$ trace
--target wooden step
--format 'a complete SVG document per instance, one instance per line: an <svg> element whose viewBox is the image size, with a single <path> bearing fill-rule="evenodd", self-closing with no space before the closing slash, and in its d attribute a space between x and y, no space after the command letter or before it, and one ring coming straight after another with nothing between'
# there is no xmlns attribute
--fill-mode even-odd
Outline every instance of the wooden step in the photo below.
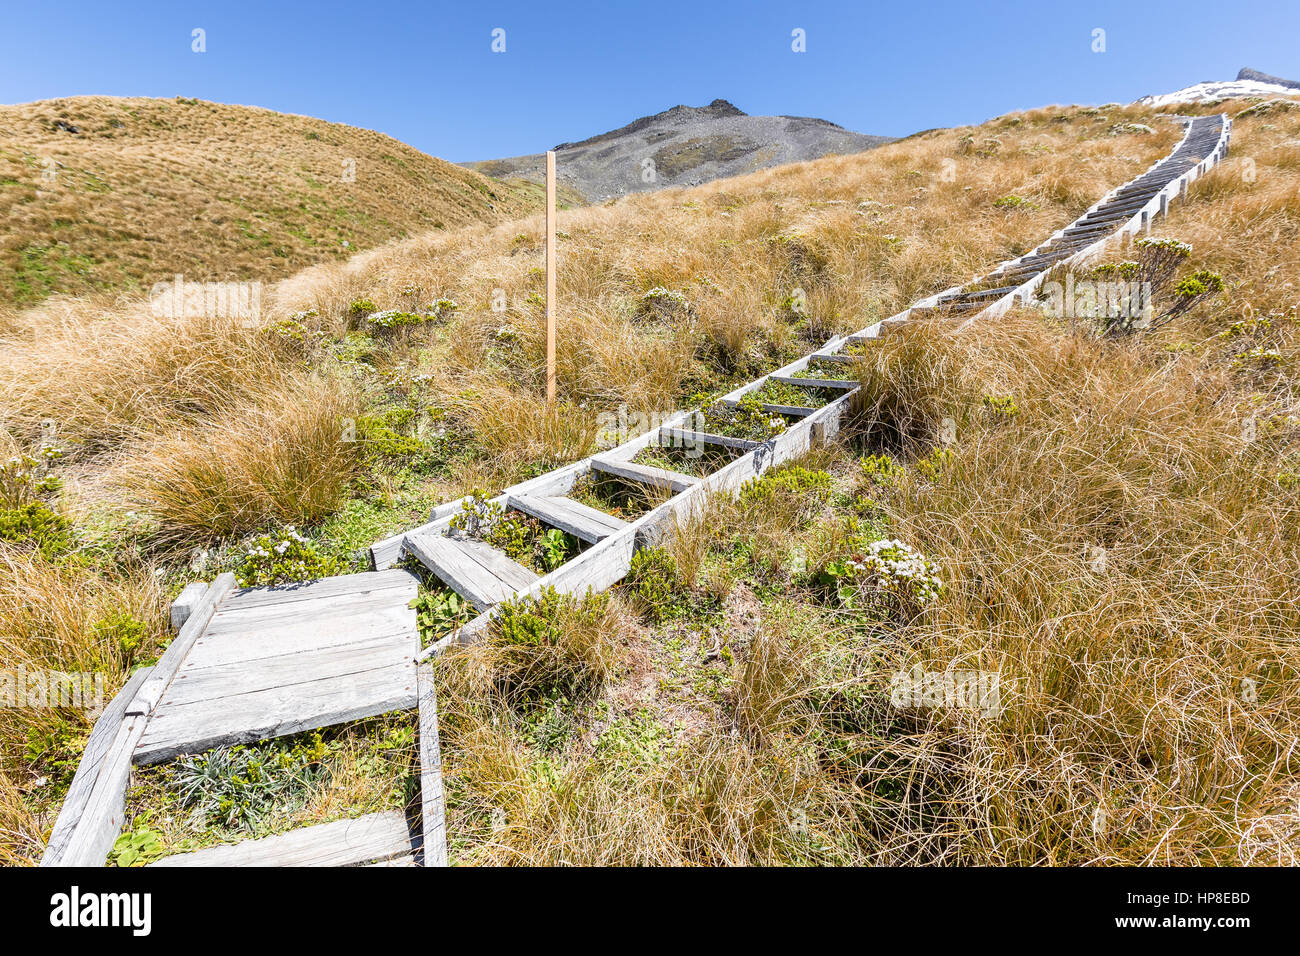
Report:
<svg viewBox="0 0 1300 956"><path fill-rule="evenodd" d="M404 814L399 811L386 811L356 818L311 826L264 838L246 840L237 844L217 846L162 858L149 865L156 867L233 866L237 867L346 866L409 858L420 850L421 838L413 833Z"/></svg>
<svg viewBox="0 0 1300 956"><path fill-rule="evenodd" d="M817 409L803 406L794 406L760 402L759 407L765 411L775 414L788 415L796 417L805 417L813 413ZM738 407L740 403L736 400L719 400L715 403L730 408Z"/></svg>
<svg viewBox="0 0 1300 956"><path fill-rule="evenodd" d="M623 479L665 489L675 493L681 492L700 482L699 478L670 470L624 461L594 456L591 460L593 470L616 476Z"/></svg>
<svg viewBox="0 0 1300 956"><path fill-rule="evenodd" d="M745 452L759 446L761 442L667 426L659 431L660 447L691 449L703 443Z"/></svg>
<svg viewBox="0 0 1300 956"><path fill-rule="evenodd" d="M627 522L567 497L559 496L543 496L522 494L508 496L509 507L534 517L583 541L594 544L625 527Z"/></svg>
<svg viewBox="0 0 1300 956"><path fill-rule="evenodd" d="M404 548L455 591L481 611L485 610L527 588L538 579L538 575L482 542L467 538L450 538L437 530L406 536Z"/></svg>
<svg viewBox="0 0 1300 956"><path fill-rule="evenodd" d="M794 376L772 375L769 380L800 387L837 389L838 390L851 390L859 387L859 381L806 378Z"/></svg>

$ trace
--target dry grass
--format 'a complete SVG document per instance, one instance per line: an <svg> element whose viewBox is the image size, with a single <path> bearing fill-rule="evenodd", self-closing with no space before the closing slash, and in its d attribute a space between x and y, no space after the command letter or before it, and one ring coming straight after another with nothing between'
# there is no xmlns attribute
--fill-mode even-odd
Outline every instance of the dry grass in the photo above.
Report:
<svg viewBox="0 0 1300 956"><path fill-rule="evenodd" d="M868 488L899 535L941 562L949 593L932 612L887 634L827 605L789 566L797 552L813 567L853 545L843 510L720 503L674 541L682 617L655 629L638 623L617 594L596 627L563 627L564 639L539 649L487 644L448 653L439 669L453 854L473 863L1177 863L1286 861L1294 852L1296 494L1277 480L1294 462L1292 404L1300 219L1294 152L1300 116L1264 114L1238 123L1230 162L1200 183L1163 230L1196 246L1190 267L1222 271L1229 291L1152 337L1106 346L1083 332L1022 316L952 338L925 327L884 340L862 369L870 440L910 459L927 452L944 417L957 423L953 456L932 480L912 467L893 489ZM274 290L272 318L313 307L329 340L340 339L352 300L401 309L445 295L461 309L394 344L368 343L365 362L336 361L228 322L155 320L137 305L55 302L4 321L2 418L23 444L56 419L84 485L123 475L179 543L277 520L312 521L339 502L349 466L328 426L359 403L435 409L473 452L445 481L503 483L537 463L582 456L602 410L665 411L808 350L831 332L857 329L1030 247L1172 147L1178 129L1156 120L1156 135L1107 136L1111 124L1153 119L1140 108L1035 110L976 128L928 133L854 157L833 157L687 190L669 190L561 215L560 415L541 410L544 369L537 219L428 235L299 273ZM51 644L37 632L77 595L159 616L147 569L55 569L18 554L7 572L9 610L19 652L64 668L102 653L93 631L70 617ZM889 674L917 663L1000 672L1003 712L901 711L889 705ZM0 846L30 860L52 818L24 742L46 724L23 717L5 730ZM690 308L649 315L639 297L657 284L685 293ZM1225 342L1216 335L1249 307L1273 323ZM1021 412L1008 422L987 413L983 397L1013 395ZM842 455L812 461L851 487L856 462ZM537 699L559 676L580 675L563 703ZM1254 346L1279 349L1282 363L1255 368L1243 356ZM1039 205L1008 213L992 203L1012 193ZM1261 440L1243 443L1242 419L1254 415ZM792 315L785 299L802 289L809 312Z"/></svg>
<svg viewBox="0 0 1300 956"><path fill-rule="evenodd" d="M312 526L335 511L342 501L358 465L359 447L350 432L361 410L358 396L336 382L300 373L266 386L255 405L238 403L216 412L201 426L147 441L117 468L115 478L125 499L157 519L161 536L172 541L204 544L245 535L272 523Z"/></svg>
<svg viewBox="0 0 1300 956"><path fill-rule="evenodd" d="M1155 135L1106 135L1114 122L1152 118L1131 107L1100 116L1069 108L1036 111L978 128L928 133L857 156L833 157L685 190L671 189L561 214L559 377L560 398L599 412L625 403L634 410L663 411L683 405L692 393L751 376L821 343L831 332L857 329L1036 244L1114 185L1141 172L1177 140L1177 127L1158 122ZM305 271L276 290L281 309L315 308L330 322L339 322L351 301L366 297L381 307L404 308L403 288L413 285L461 305L451 324L407 360L431 376L449 404L459 391L489 380L538 396L544 389L541 222L528 218L503 227L465 229L453 237L430 234L335 265ZM656 285L682 292L690 306L663 316L646 316L639 297ZM520 392L500 388L482 401L484 429L490 429L498 399L508 406ZM1039 205L1009 213L992 205L1005 194L1019 195ZM969 134L979 143L997 137L997 152L983 156L962 145ZM785 300L800 289L808 306L803 316L792 313Z"/></svg>
<svg viewBox="0 0 1300 956"><path fill-rule="evenodd" d="M0 655L6 671L53 671L103 674L106 701L124 684L133 659L155 653L165 633L162 596L155 577L146 569L120 574L109 580L89 569L55 565L37 556L15 553L0 546ZM0 715L0 863L31 863L40 857L53 816L45 795L66 787L76 766L67 764L69 751L79 753L92 723L84 712L71 708L55 709L2 707ZM129 648L122 642L139 638L139 643ZM140 623L132 626L124 615Z"/></svg>
<svg viewBox="0 0 1300 956"><path fill-rule="evenodd" d="M90 96L0 107L0 209L20 241L8 243L0 254L0 299L22 307L52 294L128 293L181 273L196 281L278 279L314 262L343 260L358 250L424 230L499 220L540 206L535 188L521 190L427 155L377 132L262 109L205 102ZM354 181L343 180L347 161L353 162ZM78 132L56 128L55 123L71 124Z"/></svg>

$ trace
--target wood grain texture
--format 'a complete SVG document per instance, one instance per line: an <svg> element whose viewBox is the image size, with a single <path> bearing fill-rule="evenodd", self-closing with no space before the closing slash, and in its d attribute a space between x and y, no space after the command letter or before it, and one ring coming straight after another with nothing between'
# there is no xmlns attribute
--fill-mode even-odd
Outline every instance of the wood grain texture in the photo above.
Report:
<svg viewBox="0 0 1300 956"><path fill-rule="evenodd" d="M68 861L67 852L74 830L84 822L88 827L95 824L86 814L86 809L107 756L123 723L127 707L153 668L143 668L133 673L99 717L92 729L75 774L57 818L40 865L45 866L83 865Z"/></svg>
<svg viewBox="0 0 1300 956"><path fill-rule="evenodd" d="M509 495L508 500L511 508L532 516L550 525L589 543L596 543L626 526L627 522L569 498L559 496Z"/></svg>
<svg viewBox="0 0 1300 956"><path fill-rule="evenodd" d="M408 604L418 593L418 577L402 569L388 572L337 576L290 588L262 588L243 591L223 603L164 692L136 747L135 761L150 763L224 744L246 743L416 706L413 656L420 648L415 614Z"/></svg>
<svg viewBox="0 0 1300 956"><path fill-rule="evenodd" d="M448 866L445 818L445 806L434 677L430 660L418 665L417 671L421 801L424 866Z"/></svg>
<svg viewBox="0 0 1300 956"><path fill-rule="evenodd" d="M406 544L407 550L445 583L481 611L508 598L517 591L526 588L538 579L538 575L485 544L474 540L451 538L439 533L411 535Z"/></svg>
<svg viewBox="0 0 1300 956"><path fill-rule="evenodd" d="M226 573L218 576L195 606L177 635L161 656L126 711L128 716L147 716L153 712L197 639L206 627L218 604L228 595L235 585L234 574Z"/></svg>
<svg viewBox="0 0 1300 956"><path fill-rule="evenodd" d="M202 866L239 867L354 866L409 857L420 847L419 837L412 834L406 818L400 811L386 811L348 820L342 820L298 829L282 834L165 857L149 865L156 867L195 867Z"/></svg>
<svg viewBox="0 0 1300 956"><path fill-rule="evenodd" d="M676 492L681 492L699 483L700 479L689 475L651 466L643 465L627 461L618 461L602 456L592 458L593 469L624 479Z"/></svg>

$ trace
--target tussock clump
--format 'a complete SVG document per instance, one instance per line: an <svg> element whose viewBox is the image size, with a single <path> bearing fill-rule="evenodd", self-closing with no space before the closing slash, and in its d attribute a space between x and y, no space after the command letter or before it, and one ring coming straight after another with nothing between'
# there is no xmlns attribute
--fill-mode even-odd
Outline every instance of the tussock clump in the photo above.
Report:
<svg viewBox="0 0 1300 956"><path fill-rule="evenodd" d="M917 544L944 569L945 596L909 630L908 642L923 659L998 670L1003 690L1001 718L931 732L932 747L959 744L947 832L961 853L986 862L1229 862L1252 812L1240 795L1265 792L1295 772L1289 746L1300 716L1294 705L1300 662L1287 648L1299 622L1293 575L1300 511L1273 486L1267 445L1243 446L1229 383L1215 368L1181 364L1155 374L1142 347L1099 347L1080 334L1050 331L1034 320L1003 319L950 337L920 327L882 340L863 377L883 394L878 369L888 368L929 407L944 408L958 421L951 459L927 480L905 479L887 505L900 537ZM975 404L964 381L1015 394L1023 411L1011 421L963 413ZM895 415L867 416L867 425L909 433ZM1066 765L1053 757L1063 752L1077 755Z"/></svg>
<svg viewBox="0 0 1300 956"><path fill-rule="evenodd" d="M258 405L232 407L209 424L151 441L124 461L115 478L127 496L157 520L161 537L179 541L238 537L271 523L311 525L336 509L353 475L361 449L348 429L358 413L358 400L337 382L308 375L293 375L266 392Z"/></svg>

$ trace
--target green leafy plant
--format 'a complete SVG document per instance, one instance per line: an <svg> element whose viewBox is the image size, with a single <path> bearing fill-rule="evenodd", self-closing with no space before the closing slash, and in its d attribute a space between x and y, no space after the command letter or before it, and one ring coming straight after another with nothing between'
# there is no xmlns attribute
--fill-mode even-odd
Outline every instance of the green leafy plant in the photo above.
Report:
<svg viewBox="0 0 1300 956"><path fill-rule="evenodd" d="M549 529L539 536L537 543L537 547L542 565L547 571L556 569L567 560L573 547L571 536L558 529Z"/></svg>
<svg viewBox="0 0 1300 956"><path fill-rule="evenodd" d="M408 606L417 612L417 622L422 642L426 645L435 641L461 626L469 620L472 612L472 605L455 592L449 589L423 591Z"/></svg>
<svg viewBox="0 0 1300 956"><path fill-rule="evenodd" d="M909 620L940 597L944 589L937 566L922 554L901 541L894 539L881 539L870 543L861 551L826 562L815 577L816 583L833 593L845 607L880 613L883 608L881 598L885 599L890 612L904 620Z"/></svg>
<svg viewBox="0 0 1300 956"><path fill-rule="evenodd" d="M143 866L163 855L164 849L159 834L147 828L139 828L120 835L114 843L108 858L111 864L120 867Z"/></svg>
<svg viewBox="0 0 1300 956"><path fill-rule="evenodd" d="M175 784L181 806L195 811L210 824L255 833L272 814L290 812L306 804L311 795L327 782L329 774L323 762L326 749L320 734L315 733L300 741L277 740L249 746L218 747L204 754L180 758L176 763Z"/></svg>
<svg viewBox="0 0 1300 956"><path fill-rule="evenodd" d="M674 595L678 582L678 570L675 560L667 550L661 547L641 548L633 555L627 581L638 608L647 618L656 623L672 618L677 610Z"/></svg>

